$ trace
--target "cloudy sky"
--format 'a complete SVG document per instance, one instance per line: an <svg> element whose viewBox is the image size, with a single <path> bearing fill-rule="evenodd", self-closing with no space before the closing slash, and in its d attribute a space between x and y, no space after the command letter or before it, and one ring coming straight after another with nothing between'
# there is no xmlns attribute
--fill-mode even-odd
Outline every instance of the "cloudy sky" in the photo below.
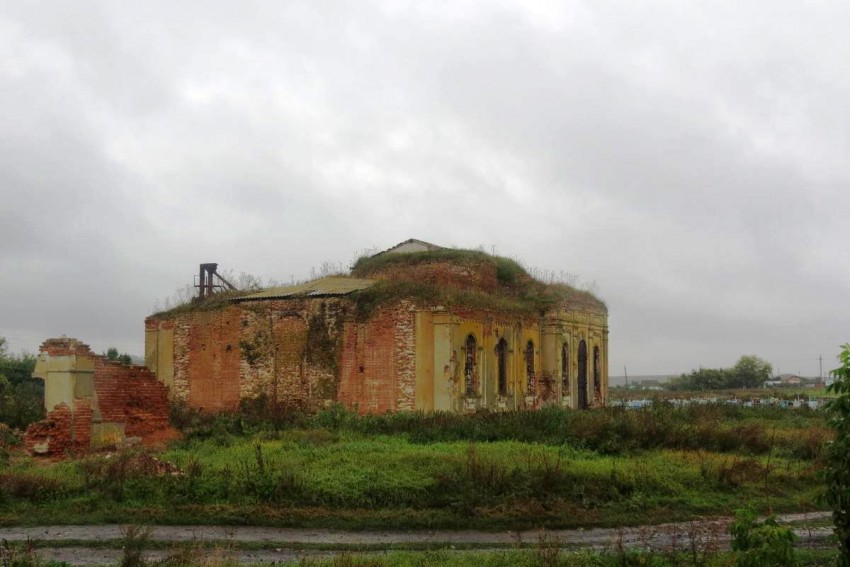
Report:
<svg viewBox="0 0 850 567"><path fill-rule="evenodd" d="M575 274L581 285L593 285L610 308L611 374L665 374L706 366L731 366L741 354L759 354L780 371L817 375L819 355L831 369L840 344L849 341L850 287L850 3L839 1L488 1L414 2L396 1L85 2L0 0L0 330L14 350L35 351L43 339L64 334L80 338L101 351L112 345L135 354L143 353L143 318L192 279L201 261L271 280L303 279L324 263L349 264L362 250L386 248L411 237L449 246L494 250L547 272Z"/></svg>

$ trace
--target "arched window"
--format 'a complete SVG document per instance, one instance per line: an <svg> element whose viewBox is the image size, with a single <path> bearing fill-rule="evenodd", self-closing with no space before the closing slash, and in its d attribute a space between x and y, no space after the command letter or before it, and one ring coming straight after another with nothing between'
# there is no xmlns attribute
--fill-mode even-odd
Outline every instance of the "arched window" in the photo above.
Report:
<svg viewBox="0 0 850 567"><path fill-rule="evenodd" d="M562 346L561 359L561 369L562 391L562 395L566 396L569 392L570 383L569 378L569 352L568 343L564 342Z"/></svg>
<svg viewBox="0 0 850 567"><path fill-rule="evenodd" d="M600 351L598 346L595 346L593 352L593 372L594 390L597 395L601 393L600 361Z"/></svg>
<svg viewBox="0 0 850 567"><path fill-rule="evenodd" d="M503 337L497 344L496 349L497 362L498 384L498 391L500 396L507 396L507 343Z"/></svg>
<svg viewBox="0 0 850 567"><path fill-rule="evenodd" d="M527 389L528 393L532 393L535 388L535 375L534 352L534 345L533 341L529 340L526 346L524 358L525 358L526 368Z"/></svg>
<svg viewBox="0 0 850 567"><path fill-rule="evenodd" d="M474 396L477 392L476 367L477 344L474 336L471 334L466 338L465 351L464 378L465 378L465 392L467 396Z"/></svg>
<svg viewBox="0 0 850 567"><path fill-rule="evenodd" d="M578 409L586 409L588 404L587 377L587 348L585 340L581 340L578 349L578 393Z"/></svg>

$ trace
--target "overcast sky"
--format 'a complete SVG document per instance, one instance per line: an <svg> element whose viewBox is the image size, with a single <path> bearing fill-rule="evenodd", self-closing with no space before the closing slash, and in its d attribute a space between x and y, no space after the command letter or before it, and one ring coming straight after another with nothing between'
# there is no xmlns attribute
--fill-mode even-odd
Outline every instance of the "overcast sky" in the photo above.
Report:
<svg viewBox="0 0 850 567"><path fill-rule="evenodd" d="M667 374L702 366L729 367L743 354L761 355L782 372L818 373L818 355L832 369L839 345L850 340L850 159L850 3L839 1L488 1L414 2L274 1L88 2L0 0L0 332L15 350L35 351L46 337L73 335L101 351L112 345L135 354L143 353L144 317L181 287L191 283L201 261L273 280L304 279L324 262L349 264L364 249L384 249L412 237L447 246L493 250L543 270L576 274L581 284L593 284L610 309L610 374Z"/></svg>

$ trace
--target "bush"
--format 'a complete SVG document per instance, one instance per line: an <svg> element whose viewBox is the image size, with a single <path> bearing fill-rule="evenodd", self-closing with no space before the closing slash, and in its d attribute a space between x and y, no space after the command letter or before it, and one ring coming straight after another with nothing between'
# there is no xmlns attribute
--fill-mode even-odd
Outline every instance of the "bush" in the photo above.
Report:
<svg viewBox="0 0 850 567"><path fill-rule="evenodd" d="M835 379L828 391L837 395L827 406L829 424L835 430L836 436L833 442L828 446L827 457L827 467L824 474L827 485L826 501L832 507L835 526L835 533L839 541L841 552L841 565L850 566L850 344L844 344L839 357L842 366L830 372Z"/></svg>
<svg viewBox="0 0 850 567"><path fill-rule="evenodd" d="M772 515L761 523L757 522L756 513L749 509L738 509L735 514L735 519L730 528L732 539L732 550L736 552L735 565L742 567L772 567L791 566L797 564L794 547L796 537L791 529L787 527L780 527Z"/></svg>

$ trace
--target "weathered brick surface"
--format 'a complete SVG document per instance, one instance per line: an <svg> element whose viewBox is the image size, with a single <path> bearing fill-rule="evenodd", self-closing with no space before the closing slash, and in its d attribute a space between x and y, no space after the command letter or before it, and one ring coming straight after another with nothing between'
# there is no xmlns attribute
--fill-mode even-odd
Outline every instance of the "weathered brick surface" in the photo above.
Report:
<svg viewBox="0 0 850 567"><path fill-rule="evenodd" d="M123 424L125 435L144 438L154 435L161 436L162 432L168 430L168 405L166 389L147 368L139 366L126 366L92 353L88 346L73 339L63 338L45 341L40 350L40 356L66 356L70 354L94 361L93 390L91 397L76 398L72 401L73 409L63 402L49 411L44 421L30 425L25 434L25 446L30 453L54 457L63 455L70 450L85 451L93 444L93 423Z"/></svg>
<svg viewBox="0 0 850 567"><path fill-rule="evenodd" d="M30 425L27 429L24 439L24 444L28 453L50 457L63 457L72 446L72 418L71 409L64 403L58 405L46 415L45 420Z"/></svg>
<svg viewBox="0 0 850 567"><path fill-rule="evenodd" d="M185 400L190 406L210 411L235 410L241 399L266 398L283 411L287 409L314 410L336 399L341 322L354 309L350 301L338 298L319 298L246 302L215 311L182 313L169 320L148 321L147 325L174 325L174 385L171 395L174 399Z"/></svg>
<svg viewBox="0 0 850 567"><path fill-rule="evenodd" d="M125 424L125 436L143 437L168 428L168 403L166 389L147 368L139 366L126 366L98 357L95 368L94 381L97 407L102 422L121 423Z"/></svg>
<svg viewBox="0 0 850 567"><path fill-rule="evenodd" d="M345 325L343 336L342 354L338 401L363 413L379 413L389 411L414 409L415 384L414 315L411 302L403 301L389 307L381 308L366 322L349 321Z"/></svg>
<svg viewBox="0 0 850 567"><path fill-rule="evenodd" d="M238 310L233 307L221 310L191 313L189 326L185 328L185 348L181 349L184 364L182 371L188 390L188 401L191 406L211 411L234 410L239 406L239 359L240 319ZM175 359L179 355L175 351Z"/></svg>

